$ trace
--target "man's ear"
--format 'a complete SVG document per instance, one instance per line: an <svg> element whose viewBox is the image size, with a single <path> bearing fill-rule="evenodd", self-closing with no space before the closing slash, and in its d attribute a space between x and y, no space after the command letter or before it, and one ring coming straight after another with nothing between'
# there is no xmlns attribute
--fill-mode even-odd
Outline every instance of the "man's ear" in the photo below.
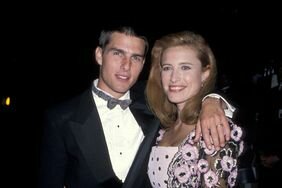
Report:
<svg viewBox="0 0 282 188"><path fill-rule="evenodd" d="M100 65L102 65L102 52L103 54L102 49L101 47L97 47L95 50L95 58L96 62Z"/></svg>

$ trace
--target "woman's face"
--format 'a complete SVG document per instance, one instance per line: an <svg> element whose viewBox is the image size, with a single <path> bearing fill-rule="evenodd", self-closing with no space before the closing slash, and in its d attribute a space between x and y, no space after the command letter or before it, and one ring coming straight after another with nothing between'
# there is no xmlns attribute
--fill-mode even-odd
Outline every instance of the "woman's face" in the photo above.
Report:
<svg viewBox="0 0 282 188"><path fill-rule="evenodd" d="M202 65L199 59L198 59L196 51L192 48L187 46L175 46L177 47L172 47L165 50L161 58L161 78L162 84L164 91L167 96L169 101L176 104L180 110L184 107L186 101L193 96L198 93L202 85L203 81L208 77L209 71L202 72Z"/></svg>

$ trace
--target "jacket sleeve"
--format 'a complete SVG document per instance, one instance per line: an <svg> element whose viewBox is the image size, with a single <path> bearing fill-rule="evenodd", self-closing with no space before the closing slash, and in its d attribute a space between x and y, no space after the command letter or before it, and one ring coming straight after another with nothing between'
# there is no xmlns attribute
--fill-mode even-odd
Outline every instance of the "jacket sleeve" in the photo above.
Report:
<svg viewBox="0 0 282 188"><path fill-rule="evenodd" d="M43 129L43 133L42 140L40 148L39 171L39 175L38 180L39 188L62 188L64 185L65 168L67 160L66 161L67 156L66 155L65 148L62 135L60 134L59 127L56 122L51 120L53 119L47 116Z"/></svg>

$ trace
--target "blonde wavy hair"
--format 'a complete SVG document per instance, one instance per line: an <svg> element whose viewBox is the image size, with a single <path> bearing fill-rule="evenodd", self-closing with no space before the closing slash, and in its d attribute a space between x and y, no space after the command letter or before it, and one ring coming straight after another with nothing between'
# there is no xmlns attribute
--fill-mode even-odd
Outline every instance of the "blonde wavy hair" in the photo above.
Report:
<svg viewBox="0 0 282 188"><path fill-rule="evenodd" d="M174 124L178 117L177 109L176 105L170 102L167 97L162 87L161 78L161 58L163 51L170 47L183 46L187 46L195 50L197 56L201 63L203 72L209 69L210 72L208 77L203 83L202 87L198 93L187 101L184 108L180 114L181 121L187 124L194 124L197 122L201 107L203 97L214 90L216 80L217 70L216 65L216 61L213 53L210 47L203 37L200 35L190 31L184 31L180 32L169 34L156 41L152 49L151 56L151 67L147 84L145 91L149 107L155 115L159 118L161 122L163 127L168 127Z"/></svg>

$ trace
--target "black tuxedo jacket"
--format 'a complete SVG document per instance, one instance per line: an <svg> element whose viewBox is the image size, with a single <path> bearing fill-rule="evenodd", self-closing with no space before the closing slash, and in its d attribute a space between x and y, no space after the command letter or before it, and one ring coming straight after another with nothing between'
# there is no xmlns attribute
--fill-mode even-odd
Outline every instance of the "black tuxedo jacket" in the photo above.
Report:
<svg viewBox="0 0 282 188"><path fill-rule="evenodd" d="M97 188L112 187L139 188L151 187L149 181L147 174L147 167L150 150L156 138L159 126L159 122L150 112L147 108L144 98L144 90L133 89L130 91L132 102L130 109L138 123L141 127L145 136L144 140L140 146L137 154L123 185L116 176L112 168L108 151L101 123L95 103L90 88L75 98L65 103L60 105L48 112L41 148L41 154L39 174L39 188L61 188L64 186L72 188Z"/></svg>

